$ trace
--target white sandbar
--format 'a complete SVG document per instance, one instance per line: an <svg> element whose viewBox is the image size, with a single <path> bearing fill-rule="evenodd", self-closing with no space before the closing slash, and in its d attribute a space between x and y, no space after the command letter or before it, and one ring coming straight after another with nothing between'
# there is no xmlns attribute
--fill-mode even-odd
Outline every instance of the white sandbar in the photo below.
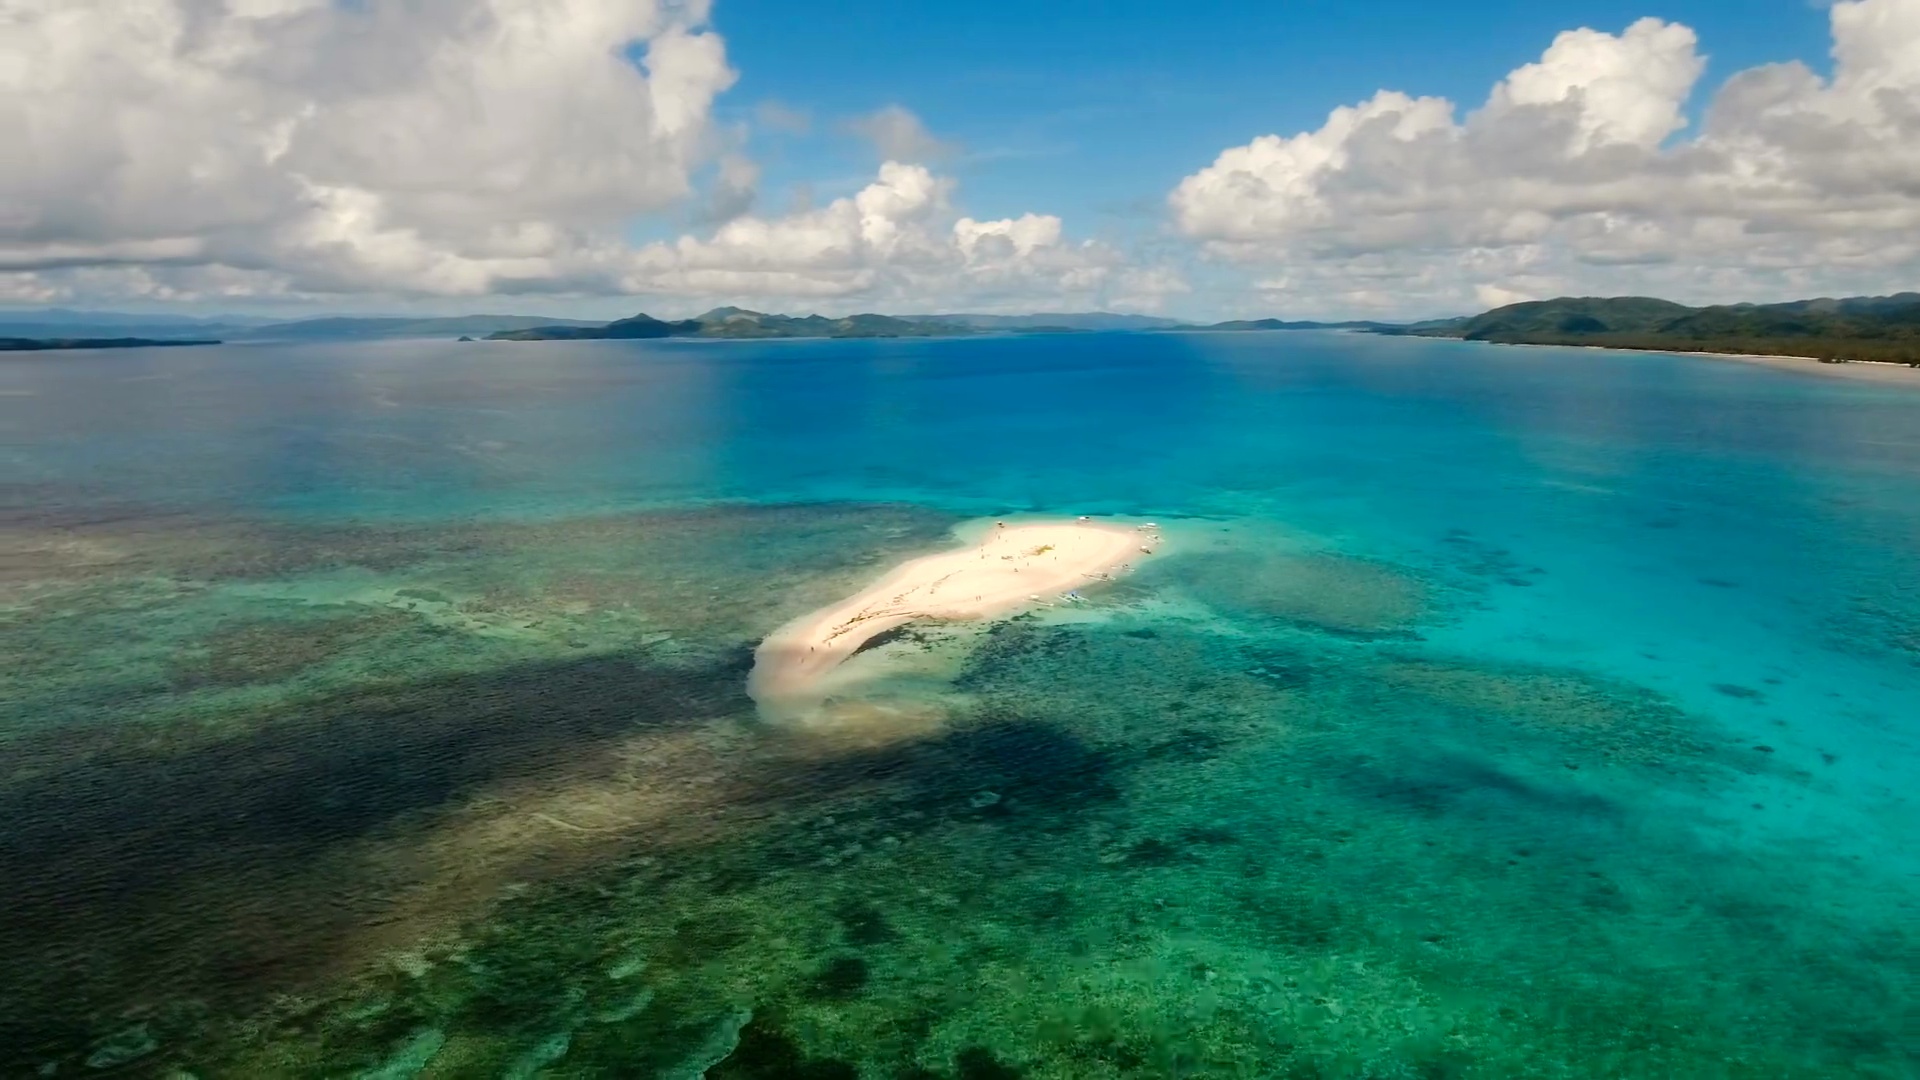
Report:
<svg viewBox="0 0 1920 1080"><path fill-rule="evenodd" d="M1151 552L1158 544L1157 529L1083 520L1072 522L1027 522L988 526L981 541L965 548L909 560L854 596L784 624L758 646L747 690L762 705L819 698L819 683L876 635L915 620L974 620L1010 614L1037 603L1051 601L1094 580L1100 580Z"/></svg>

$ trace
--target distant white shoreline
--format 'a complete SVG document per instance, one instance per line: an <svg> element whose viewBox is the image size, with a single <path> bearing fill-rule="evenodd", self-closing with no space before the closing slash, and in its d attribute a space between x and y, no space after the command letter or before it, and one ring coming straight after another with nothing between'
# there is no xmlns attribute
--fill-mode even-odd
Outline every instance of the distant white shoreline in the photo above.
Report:
<svg viewBox="0 0 1920 1080"><path fill-rule="evenodd" d="M1640 353L1683 356L1751 364L1833 378L1920 387L1920 370L1899 362L1861 360L1829 361L1807 356L1716 352L1699 350L1625 348L1605 345L1536 344L1495 342L1487 344L1522 347L1592 350L1623 354Z"/></svg>

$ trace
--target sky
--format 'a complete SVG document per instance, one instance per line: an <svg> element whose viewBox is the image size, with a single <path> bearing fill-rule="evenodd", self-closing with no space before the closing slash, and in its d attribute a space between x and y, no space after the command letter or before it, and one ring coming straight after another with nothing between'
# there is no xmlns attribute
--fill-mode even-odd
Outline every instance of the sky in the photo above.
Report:
<svg viewBox="0 0 1920 1080"><path fill-rule="evenodd" d="M1477 0L1095 2L690 0L0 0L0 305L205 313L531 312L573 316L686 315L722 304L795 313L1122 310L1195 318L1422 318L1559 295L1656 295L1694 303L1885 293L1920 285L1920 0Z"/></svg>

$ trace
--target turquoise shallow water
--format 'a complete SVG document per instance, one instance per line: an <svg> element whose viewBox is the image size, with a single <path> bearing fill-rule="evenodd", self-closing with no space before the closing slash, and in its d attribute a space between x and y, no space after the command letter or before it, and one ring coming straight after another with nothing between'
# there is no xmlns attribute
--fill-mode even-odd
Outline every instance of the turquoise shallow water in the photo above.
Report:
<svg viewBox="0 0 1920 1080"><path fill-rule="evenodd" d="M10 500L1 577L11 652L0 729L0 877L22 884L1 936L7 1070L209 1076L1912 1076L1920 1053L1920 804L1920 393L1718 361L1315 334L1046 336L944 341L253 347L94 354L0 364ZM1171 551L1074 610L1049 610L967 634L920 627L879 650L872 698L807 731L761 722L741 691L752 643L784 619L847 593L896 560L937 548L958 521L1000 514L1111 514L1162 521Z"/></svg>

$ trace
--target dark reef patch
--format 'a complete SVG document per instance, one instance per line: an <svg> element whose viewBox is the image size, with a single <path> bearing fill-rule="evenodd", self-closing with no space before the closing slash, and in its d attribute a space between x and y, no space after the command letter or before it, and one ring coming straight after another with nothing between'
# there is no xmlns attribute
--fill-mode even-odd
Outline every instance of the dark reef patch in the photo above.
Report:
<svg viewBox="0 0 1920 1080"><path fill-rule="evenodd" d="M1356 758L1335 776L1351 789L1373 799L1431 817L1455 812L1492 816L1512 813L1516 807L1536 813L1543 811L1587 817L1616 815L1618 809L1609 801L1571 784L1553 786L1521 777L1489 761L1457 755L1436 755L1426 758L1401 758L1389 763L1366 757Z"/></svg>
<svg viewBox="0 0 1920 1080"><path fill-rule="evenodd" d="M1157 837L1149 837L1136 842L1127 848L1121 861L1123 865L1136 868L1156 868L1195 863L1200 860L1179 845Z"/></svg>
<svg viewBox="0 0 1920 1080"><path fill-rule="evenodd" d="M815 977L812 988L812 996L826 1000L841 1001L855 997L865 988L870 977L867 962L857 957L843 957L833 958Z"/></svg>
<svg viewBox="0 0 1920 1080"><path fill-rule="evenodd" d="M955 1063L957 1080L1019 1080L1022 1074L1017 1070L1002 1063L987 1048L975 1046L963 1049L957 1054Z"/></svg>
<svg viewBox="0 0 1920 1080"><path fill-rule="evenodd" d="M1572 671L1522 666L1473 665L1419 657L1390 657L1368 670L1381 688L1395 694L1398 708L1421 707L1476 727L1495 723L1513 732L1559 744L1566 751L1617 764L1670 770L1711 760L1715 754L1705 737L1711 730L1707 722L1685 712L1657 692Z"/></svg>
<svg viewBox="0 0 1920 1080"><path fill-rule="evenodd" d="M857 1080L859 1072L851 1063L829 1058L808 1058L794 1039L764 1019L756 1017L741 1029L738 1045L725 1059L704 1071L708 1080Z"/></svg>
<svg viewBox="0 0 1920 1080"><path fill-rule="evenodd" d="M1545 575L1541 567L1530 567L1521 562L1507 549L1480 539L1465 530L1454 529L1443 537L1443 545L1453 569L1471 578L1483 581L1523 587L1532 585L1531 578Z"/></svg>
<svg viewBox="0 0 1920 1080"><path fill-rule="evenodd" d="M1242 838L1230 829L1217 825L1199 825L1183 828L1179 834L1179 840L1182 844L1201 846L1220 846L1238 844Z"/></svg>
<svg viewBox="0 0 1920 1080"><path fill-rule="evenodd" d="M1034 719L989 715L930 739L902 743L823 760L800 760L783 767L769 766L737 794L741 802L817 801L839 793L882 792L930 815L985 811L990 817L1020 814L1036 825L1058 815L1069 825L1075 810L1118 798L1114 757L1087 744L1062 726Z"/></svg>
<svg viewBox="0 0 1920 1080"><path fill-rule="evenodd" d="M171 995L201 1001L246 1000L331 960L329 941L382 916L379 878L342 879L337 863L322 888L313 877L344 845L416 824L489 785L561 769L574 773L606 739L695 725L746 708L741 689L748 659L743 653L712 669L655 669L632 657L602 657L427 679L401 686L381 685L275 706L252 718L244 731L152 745L140 730L122 739L97 728L79 749L60 731L23 737L8 745L8 777L0 787L0 867L6 867L8 914L0 923L0 954L7 956L0 997L21 1003L0 1016L0 1046L30 1056L95 1014L124 1007L131 996Z"/></svg>
<svg viewBox="0 0 1920 1080"><path fill-rule="evenodd" d="M747 943L749 935L743 927L711 915L699 916L685 916L676 920L660 954L663 962L681 966L691 966L705 963Z"/></svg>
<svg viewBox="0 0 1920 1080"><path fill-rule="evenodd" d="M898 939L898 934L881 911L870 904L857 902L842 907L837 914L848 943L857 946L867 946L882 945Z"/></svg>
<svg viewBox="0 0 1920 1080"><path fill-rule="evenodd" d="M1008 673L1018 673L1023 665L1035 662L1062 662L1088 646L1088 634L1080 627L1042 624L1020 616L991 626L968 660L966 668L955 681L960 690L981 691L993 689Z"/></svg>
<svg viewBox="0 0 1920 1080"><path fill-rule="evenodd" d="M1855 651L1868 644L1883 648L1920 666L1920 617L1915 617L1910 607L1871 596L1858 596L1853 599L1847 610L1829 619L1828 631L1835 648L1845 651ZM1899 589L1909 595L1920 595L1920 581L1900 582Z"/></svg>

